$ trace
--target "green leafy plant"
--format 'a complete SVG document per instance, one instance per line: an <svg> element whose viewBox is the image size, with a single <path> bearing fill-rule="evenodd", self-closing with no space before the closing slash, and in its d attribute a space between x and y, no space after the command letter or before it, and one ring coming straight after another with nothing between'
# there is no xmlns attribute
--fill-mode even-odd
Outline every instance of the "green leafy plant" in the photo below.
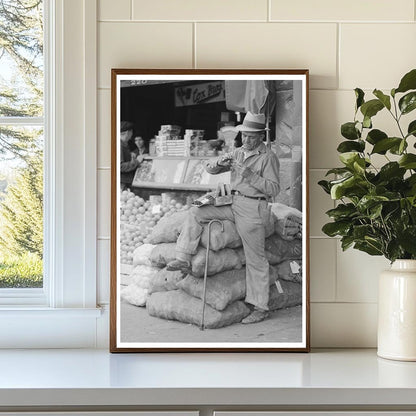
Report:
<svg viewBox="0 0 416 416"><path fill-rule="evenodd" d="M341 134L346 140L340 143L337 149L343 166L329 170L326 175L335 175L335 180L323 180L318 183L339 204L325 213L334 220L324 225L322 229L325 234L331 237L340 236L343 251L351 247L373 255L382 255L392 262L398 259L416 259L416 156L415 152L416 120L409 122L404 128L402 116L409 114L416 109L416 69L413 69L402 78L397 88L393 88L389 96L376 88L373 92L374 97L366 102L364 90L355 88L356 99L354 120L343 124L341 128ZM373 127L372 118L381 111L387 111L395 121L396 131L390 134ZM387 161L381 166L374 161L379 155Z"/></svg>

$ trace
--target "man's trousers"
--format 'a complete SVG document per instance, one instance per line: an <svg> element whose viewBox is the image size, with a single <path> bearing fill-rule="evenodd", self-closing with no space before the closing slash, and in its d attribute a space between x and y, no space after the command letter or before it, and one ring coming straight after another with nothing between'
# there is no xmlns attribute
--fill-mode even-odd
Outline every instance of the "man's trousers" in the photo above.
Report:
<svg viewBox="0 0 416 416"><path fill-rule="evenodd" d="M246 261L246 295L245 302L249 303L262 310L268 310L269 292L269 265L265 255L265 226L270 226L270 217L271 213L267 201L247 198L243 196L234 195L232 205L217 207L209 205L198 208L194 207L190 210L176 245L177 259L189 261L192 255L196 253L204 223L208 223L211 219L229 220L235 223L238 232L242 240Z"/></svg>

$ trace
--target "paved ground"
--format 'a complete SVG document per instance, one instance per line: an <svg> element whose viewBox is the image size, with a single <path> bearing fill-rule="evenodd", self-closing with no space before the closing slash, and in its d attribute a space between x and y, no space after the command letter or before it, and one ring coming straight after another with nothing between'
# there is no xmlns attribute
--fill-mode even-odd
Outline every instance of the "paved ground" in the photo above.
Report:
<svg viewBox="0 0 416 416"><path fill-rule="evenodd" d="M206 329L202 331L196 326L175 321L170 321L149 316L145 308L134 306L123 301L120 305L121 317L121 342L128 342L250 342L300 342L302 329L302 311L301 306L274 311L266 321L250 325L235 324L228 327L216 329Z"/></svg>

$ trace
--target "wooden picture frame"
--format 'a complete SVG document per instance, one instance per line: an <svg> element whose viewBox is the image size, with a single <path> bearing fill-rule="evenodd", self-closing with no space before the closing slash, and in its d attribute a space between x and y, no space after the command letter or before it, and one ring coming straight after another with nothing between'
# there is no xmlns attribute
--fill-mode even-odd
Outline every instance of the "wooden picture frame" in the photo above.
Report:
<svg viewBox="0 0 416 416"><path fill-rule="evenodd" d="M112 144L111 187L111 263L110 352L282 352L287 351L308 352L310 348L308 159L308 70L203 70L113 69L111 89ZM191 208L197 199L214 204L233 204L216 207L215 216L225 215L220 224L212 223L210 231L202 218L213 207ZM179 263L174 260L182 249L190 263ZM175 245L178 238L188 246L186 250ZM253 317L265 320L244 324ZM166 263L168 268L183 267L176 271L166 271ZM246 140L254 140L254 151ZM218 187L218 183L230 184L230 187ZM212 198L202 198L210 190ZM210 256L206 267L206 251Z"/></svg>

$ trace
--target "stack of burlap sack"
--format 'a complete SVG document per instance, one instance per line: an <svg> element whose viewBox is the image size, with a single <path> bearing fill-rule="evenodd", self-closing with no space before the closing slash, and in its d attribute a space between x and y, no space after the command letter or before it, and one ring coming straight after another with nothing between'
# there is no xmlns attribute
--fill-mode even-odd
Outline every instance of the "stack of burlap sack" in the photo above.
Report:
<svg viewBox="0 0 416 416"><path fill-rule="evenodd" d="M171 261L175 259L176 242L186 217L190 213L185 211L160 220L149 237L152 244L144 244L135 250L133 258L133 272L122 283L121 295L126 301L138 306L146 306L149 314L156 317L200 325L202 313L203 284L205 267L206 249L209 239L207 226L203 231L199 247L191 262L192 274L185 275L179 271L167 271L165 267ZM204 323L206 328L218 328L239 322L251 312L243 300L246 292L245 273L245 258L241 239L238 234L234 223L225 219L223 233L220 224L214 222L211 226L211 233ZM268 233L266 240L266 256L270 265L270 294L269 309L273 310L300 305L302 301L302 213L297 210L278 203L272 205L272 223L267 227Z"/></svg>

